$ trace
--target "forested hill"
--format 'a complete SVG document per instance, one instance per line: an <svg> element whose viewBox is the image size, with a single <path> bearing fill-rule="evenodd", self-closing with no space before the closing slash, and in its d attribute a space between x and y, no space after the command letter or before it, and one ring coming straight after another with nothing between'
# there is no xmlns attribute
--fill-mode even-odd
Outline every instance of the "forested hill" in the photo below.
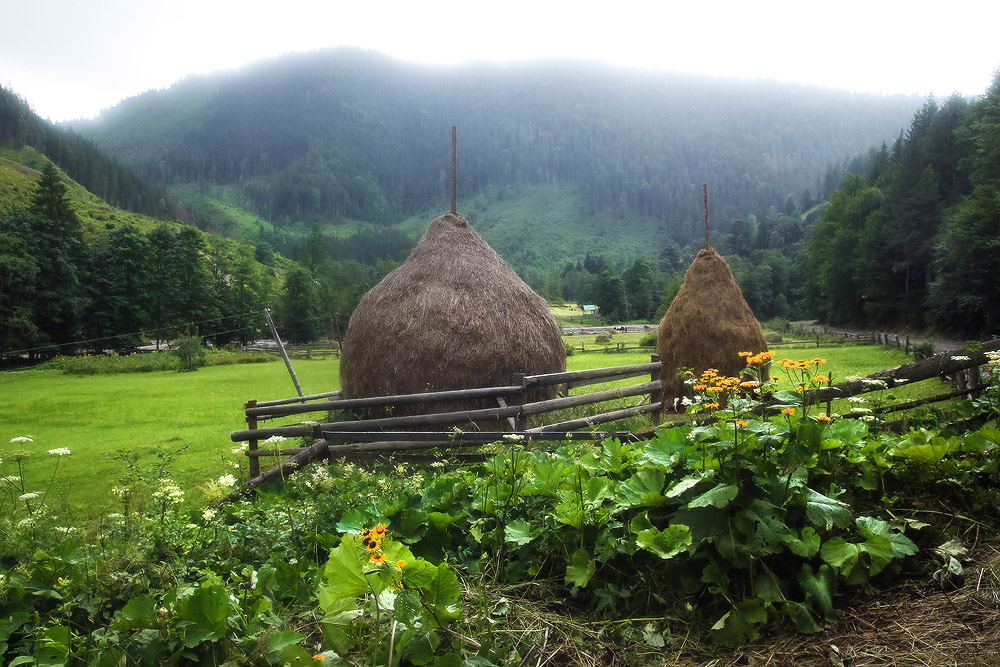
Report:
<svg viewBox="0 0 1000 667"><path fill-rule="evenodd" d="M748 82L614 68L592 63L552 61L497 65L478 63L449 67L406 64L372 52L341 49L282 56L228 72L188 78L166 90L146 92L74 128L152 181L234 185L236 202L274 223L354 219L387 225L448 198L450 173L450 128L459 127L460 193L468 196L492 186L556 183L576 188L592 211L618 216L641 215L663 221L677 242L688 242L701 215L700 184L710 183L713 217L723 228L748 213L782 205L787 194L835 188L839 180L822 182L831 164L899 135L922 100L910 97L879 97L763 81Z"/></svg>

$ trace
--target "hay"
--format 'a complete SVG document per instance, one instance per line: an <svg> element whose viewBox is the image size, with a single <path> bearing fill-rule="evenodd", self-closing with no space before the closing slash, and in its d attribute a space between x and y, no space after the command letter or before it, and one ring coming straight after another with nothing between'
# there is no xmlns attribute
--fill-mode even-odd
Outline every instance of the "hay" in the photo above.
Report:
<svg viewBox="0 0 1000 667"><path fill-rule="evenodd" d="M532 291L459 214L447 213L435 219L405 262L364 295L349 321L341 361L341 381L345 397L379 396L507 385L515 373L534 374L565 371L566 353L558 328L545 300ZM497 403L465 402L397 408L392 414L401 415L492 407ZM554 397L554 387L531 394L531 399Z"/></svg>
<svg viewBox="0 0 1000 667"><path fill-rule="evenodd" d="M673 399L684 395L684 386L677 373L691 368L697 374L709 368L714 368L724 375L739 376L746 367L746 361L737 355L740 351L761 352L768 350L761 328L746 302L725 260L714 249L708 248L700 251L686 273L684 283L659 325L657 348L662 364L661 376L664 405L672 405Z"/></svg>

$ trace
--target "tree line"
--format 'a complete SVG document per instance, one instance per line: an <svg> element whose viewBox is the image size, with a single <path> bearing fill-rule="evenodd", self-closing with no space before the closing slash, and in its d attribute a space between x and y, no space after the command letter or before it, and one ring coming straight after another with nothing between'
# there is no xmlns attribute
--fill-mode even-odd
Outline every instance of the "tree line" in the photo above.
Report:
<svg viewBox="0 0 1000 667"><path fill-rule="evenodd" d="M130 224L108 227L94 239L86 240L58 169L51 162L42 170L27 208L14 208L0 219L0 356L40 358L86 351L129 350L153 340L159 343L188 335L199 336L214 345L245 344L263 335L269 338L261 312L264 307L272 308L283 338L297 343L334 336L333 319L342 316L344 327L359 298L374 282L377 269L354 260L337 261L323 251L311 258L306 242L299 251L304 263L294 264L258 245L224 239L188 226L162 223L146 234ZM382 263L381 271L392 270L394 262Z"/></svg>
<svg viewBox="0 0 1000 667"><path fill-rule="evenodd" d="M983 97L971 103L956 94L941 103L931 97L915 115L907 132L890 147L885 144L868 152L862 172L848 175L832 196L802 253L803 299L808 311L825 322L869 326L932 327L968 336L1000 333L1000 282L1000 73Z"/></svg>
<svg viewBox="0 0 1000 667"><path fill-rule="evenodd" d="M44 154L89 191L114 206L159 218L164 218L174 213L163 187L152 185L97 147L95 143L70 130L59 128L40 118L31 109L27 102L15 93L0 86L0 146L31 146Z"/></svg>

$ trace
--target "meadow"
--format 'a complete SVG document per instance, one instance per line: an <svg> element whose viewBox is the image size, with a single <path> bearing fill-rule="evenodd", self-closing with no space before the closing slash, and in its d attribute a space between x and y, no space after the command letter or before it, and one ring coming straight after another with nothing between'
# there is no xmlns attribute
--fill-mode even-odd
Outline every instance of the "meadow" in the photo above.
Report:
<svg viewBox="0 0 1000 667"><path fill-rule="evenodd" d="M56 369L0 373L0 444L20 436L30 436L39 452L62 447L71 450L55 489L68 505L91 515L113 501L110 491L120 477L135 473L125 468L119 454L130 453L139 468L149 468L169 457L172 479L187 491L186 503L199 503L203 485L228 471L232 463L230 432L245 428L243 405L248 399L267 400L295 396L294 388L283 363L278 358L262 363L202 367L196 372L157 371L140 373L66 374ZM826 358L823 368L835 382L853 374L866 374L909 361L902 352L869 345L817 347L813 344L780 348L777 358ZM293 363L305 394L339 390L339 364L337 359L299 359ZM632 350L625 352L579 352L566 358L568 371L648 363L650 351ZM942 382L927 381L893 392L902 400L940 393ZM649 428L656 424L650 417L639 417L610 428L623 430ZM576 389L573 393L596 391L643 381L640 377ZM48 466L30 466L25 479L37 484L49 474ZM634 333L615 337L635 346L642 334ZM623 399L605 404L624 408L636 399ZM567 340L594 339L580 335L563 337Z"/></svg>
<svg viewBox="0 0 1000 667"><path fill-rule="evenodd" d="M113 375L70 375L54 369L4 373L0 460L0 656L9 665L230 664L427 665L493 667L509 664L653 665L746 664L776 654L767 637L788 637L789 657L838 621L841 598L853 590L880 590L903 577L932 577L957 587L968 550L994 531L989 519L1000 502L996 386L956 414L916 431L879 432L878 423L803 414L790 405L764 418L752 412L752 401L735 397L711 419L659 431L649 441L557 442L543 450L513 438L487 447L495 456L482 464L411 466L398 462L374 469L340 461L314 466L261 488L254 500L215 505L246 476L245 459L228 435L243 426L243 401L294 395L283 363L275 362ZM810 347L784 349L778 358L826 359L819 370L834 375L862 375L907 361L900 353L877 347ZM940 644L913 654L923 663L964 628L963 615L981 613L981 592L1000 600L1000 563L984 562L975 591L949 597L958 617L935 618ZM295 367L307 394L337 388L335 360L299 360ZM644 351L570 355L571 370L648 362ZM1000 636L1000 604L962 646L968 654L992 650ZM707 390L694 407L715 400ZM862 651L873 638L856 641Z"/></svg>

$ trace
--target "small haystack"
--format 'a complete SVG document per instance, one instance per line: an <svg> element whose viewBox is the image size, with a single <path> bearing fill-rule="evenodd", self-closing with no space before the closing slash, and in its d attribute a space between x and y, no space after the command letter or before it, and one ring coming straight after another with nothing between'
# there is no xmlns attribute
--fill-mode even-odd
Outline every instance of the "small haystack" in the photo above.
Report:
<svg viewBox="0 0 1000 667"><path fill-rule="evenodd" d="M657 351L662 362L661 376L664 405L673 405L673 398L684 396L684 386L677 374L685 369L693 369L696 375L709 368L716 368L722 375L739 376L746 367L745 359L737 355L741 350L757 353L768 350L760 325L745 300L725 260L713 248L701 249L684 276L684 283L659 325Z"/></svg>
<svg viewBox="0 0 1000 667"><path fill-rule="evenodd" d="M405 262L364 295L352 316L344 340L341 362L341 382L345 397L366 397L508 385L515 373L534 374L565 371L566 353L558 328L544 300L531 290L460 214L449 212L435 219ZM498 406L495 401L489 404L465 402L461 404L401 407L392 414L401 415ZM532 398L554 397L554 387L536 393Z"/></svg>

